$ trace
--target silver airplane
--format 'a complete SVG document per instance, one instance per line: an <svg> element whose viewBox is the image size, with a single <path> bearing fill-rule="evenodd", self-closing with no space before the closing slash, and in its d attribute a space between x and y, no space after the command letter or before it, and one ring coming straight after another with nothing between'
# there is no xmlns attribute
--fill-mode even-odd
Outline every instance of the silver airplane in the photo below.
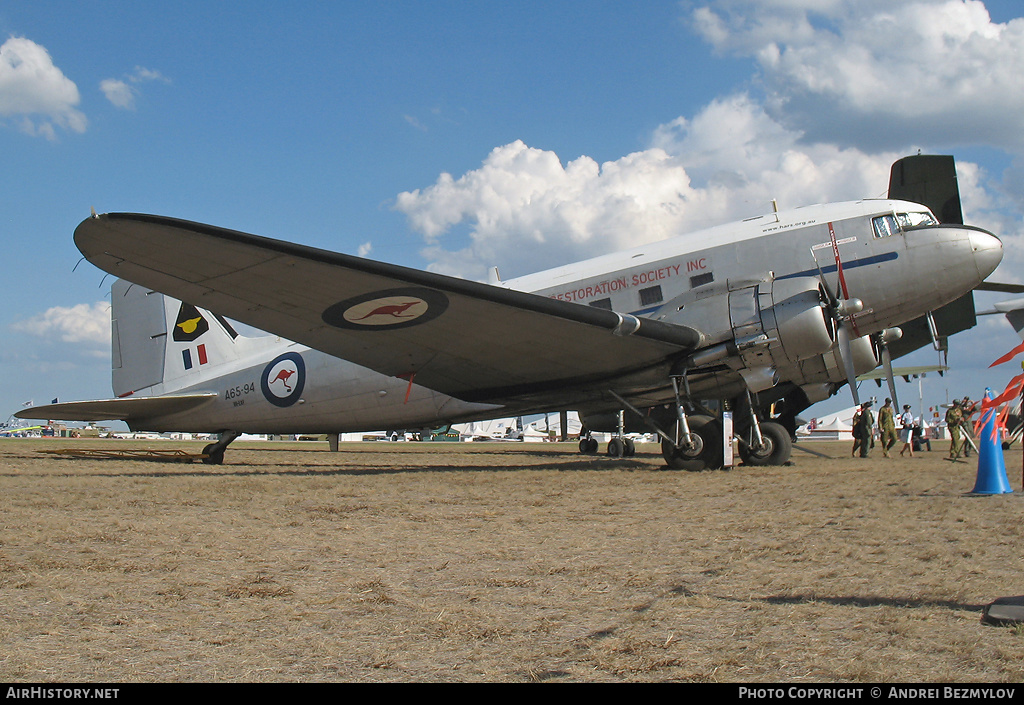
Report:
<svg viewBox="0 0 1024 705"><path fill-rule="evenodd" d="M648 428L660 436L664 459L671 468L697 470L723 466L723 410L730 410L740 456L748 464L783 464L789 459L797 412L849 385L856 401L856 377L924 343L919 326L937 335L935 320L953 307L954 331L972 325L957 309L1001 262L1002 245L994 235L947 214L960 209L952 157L909 157L894 164L889 199L825 204L777 212L505 281L474 282L153 214L95 213L78 225L73 238L88 261L119 278L112 291L113 399L55 404L20 411L19 417L77 420L124 419L132 429L221 433L220 440L206 448L207 462L222 463L226 446L241 433L337 433L375 428L408 429L529 413L577 409L589 430L615 431L607 453L620 457L635 452L625 433ZM237 335L227 317L272 334L255 338ZM598 444L585 432L580 452L595 452Z"/></svg>

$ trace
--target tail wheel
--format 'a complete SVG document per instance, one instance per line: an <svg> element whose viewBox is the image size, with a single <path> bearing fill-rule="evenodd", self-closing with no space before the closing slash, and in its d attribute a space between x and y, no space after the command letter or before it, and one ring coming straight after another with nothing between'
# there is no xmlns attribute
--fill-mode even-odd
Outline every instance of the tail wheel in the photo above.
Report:
<svg viewBox="0 0 1024 705"><path fill-rule="evenodd" d="M205 464L219 465L223 463L225 448L218 448L216 443L204 446L203 453L206 457L201 460Z"/></svg>
<svg viewBox="0 0 1024 705"><path fill-rule="evenodd" d="M740 443L739 454L745 464L755 466L782 465L789 460L792 450L792 442L788 433L782 425L772 422L766 422L759 424L763 443L759 449Z"/></svg>
<svg viewBox="0 0 1024 705"><path fill-rule="evenodd" d="M722 427L719 421L708 416L695 415L687 418L691 433L697 435L691 448L676 448L670 441L662 440L662 454L669 468L690 471L699 471L721 468L724 461L722 435Z"/></svg>

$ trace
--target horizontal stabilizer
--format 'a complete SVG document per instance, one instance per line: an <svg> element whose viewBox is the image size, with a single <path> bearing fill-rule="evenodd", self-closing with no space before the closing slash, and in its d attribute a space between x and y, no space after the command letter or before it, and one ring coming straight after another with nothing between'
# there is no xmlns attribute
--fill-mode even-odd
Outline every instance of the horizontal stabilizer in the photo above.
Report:
<svg viewBox="0 0 1024 705"><path fill-rule="evenodd" d="M14 414L17 418L83 421L119 420L131 421L173 414L192 410L217 398L219 394L211 393L156 397L123 398L60 403L26 408Z"/></svg>
<svg viewBox="0 0 1024 705"><path fill-rule="evenodd" d="M987 291L1002 293L1019 294L1024 293L1024 285L1018 284L991 282L984 282L975 288L976 290Z"/></svg>

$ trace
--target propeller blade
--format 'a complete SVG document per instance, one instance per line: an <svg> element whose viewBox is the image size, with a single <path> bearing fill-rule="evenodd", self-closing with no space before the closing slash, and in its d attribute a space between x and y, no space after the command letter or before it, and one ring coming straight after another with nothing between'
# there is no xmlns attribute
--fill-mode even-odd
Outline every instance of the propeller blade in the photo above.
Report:
<svg viewBox="0 0 1024 705"><path fill-rule="evenodd" d="M815 254L814 248L811 248L810 251L814 262L817 269L820 282L824 291L827 296L830 308L834 310L840 301L838 296L839 290L839 283L837 280L837 288L834 294L825 276L821 266Z"/></svg>
<svg viewBox="0 0 1024 705"><path fill-rule="evenodd" d="M837 332L840 356L847 376L847 380L851 390L855 405L860 406L859 392L856 380L856 375L853 360L850 335L845 324L840 323Z"/></svg>
<svg viewBox="0 0 1024 705"><path fill-rule="evenodd" d="M891 396L897 410L901 409L898 399L892 366L892 357L889 349L888 344L901 338L904 332L898 327L892 327L882 331L876 336L877 346L886 376Z"/></svg>
<svg viewBox="0 0 1024 705"><path fill-rule="evenodd" d="M894 408L898 410L901 409L897 395L896 387L893 372L891 354L887 346L883 341L880 347L883 366L886 374L886 378L889 388L890 394L894 404Z"/></svg>

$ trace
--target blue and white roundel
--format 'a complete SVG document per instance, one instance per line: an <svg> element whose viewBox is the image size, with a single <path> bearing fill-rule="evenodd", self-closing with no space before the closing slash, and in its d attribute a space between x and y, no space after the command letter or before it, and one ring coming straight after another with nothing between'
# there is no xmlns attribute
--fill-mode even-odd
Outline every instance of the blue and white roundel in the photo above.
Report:
<svg viewBox="0 0 1024 705"><path fill-rule="evenodd" d="M304 388L305 378L305 367L303 359L298 353L288 352L279 356L266 367L261 377L261 389L266 399L271 403L280 407L286 407L290 406L298 401Z"/></svg>

